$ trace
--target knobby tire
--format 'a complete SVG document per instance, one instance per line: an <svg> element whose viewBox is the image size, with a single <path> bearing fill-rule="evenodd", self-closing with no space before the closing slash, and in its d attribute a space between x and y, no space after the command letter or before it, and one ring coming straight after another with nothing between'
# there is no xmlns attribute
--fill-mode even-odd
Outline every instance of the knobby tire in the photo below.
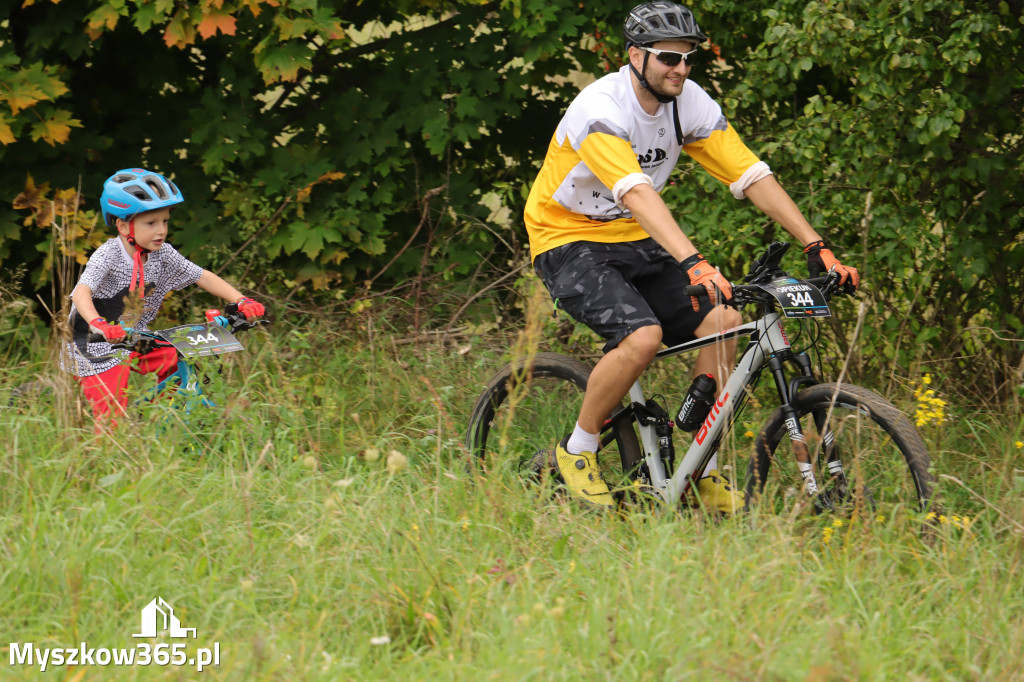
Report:
<svg viewBox="0 0 1024 682"><path fill-rule="evenodd" d="M855 507L878 516L904 509L925 512L932 507L935 478L930 472L930 459L925 445L916 429L898 409L875 392L853 385L832 383L812 386L797 393L792 402L818 473L818 486L827 486L830 482L827 472L827 460L839 456L850 483L843 499L848 507ZM780 407L768 420L756 439L755 452L748 465L746 492L753 500L764 495L770 483L791 493L802 483L794 459L784 415ZM822 437L826 417L834 440L829 446Z"/></svg>

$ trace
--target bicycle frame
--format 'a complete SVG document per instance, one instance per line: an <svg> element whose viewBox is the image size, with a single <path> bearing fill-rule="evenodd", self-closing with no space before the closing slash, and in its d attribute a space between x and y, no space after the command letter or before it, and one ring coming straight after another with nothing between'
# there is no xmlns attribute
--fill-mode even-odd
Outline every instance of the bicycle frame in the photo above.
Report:
<svg viewBox="0 0 1024 682"><path fill-rule="evenodd" d="M715 404L670 478L658 448L658 435L653 424L642 424L640 418L636 421L653 491L665 501L673 503L681 499L717 450L721 438L728 429L746 398L752 385L769 358L789 351L791 346L784 330L781 313L770 311L761 318L729 330L664 349L655 356L659 359L692 351L735 337L746 335L750 340L730 378L722 388ZM646 403L641 385L638 379L630 388L629 396L633 405Z"/></svg>
<svg viewBox="0 0 1024 682"><path fill-rule="evenodd" d="M215 406L214 402L204 395L200 386L199 375L191 364L179 354L176 371L150 389L146 393L138 402L151 400L176 383L178 392L198 398L201 405L205 407ZM186 398L183 408L187 416L190 412L195 401Z"/></svg>

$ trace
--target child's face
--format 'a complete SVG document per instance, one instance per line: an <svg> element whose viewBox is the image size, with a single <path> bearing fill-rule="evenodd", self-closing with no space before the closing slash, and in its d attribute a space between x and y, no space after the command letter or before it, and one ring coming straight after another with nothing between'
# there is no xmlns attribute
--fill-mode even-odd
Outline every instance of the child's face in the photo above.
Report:
<svg viewBox="0 0 1024 682"><path fill-rule="evenodd" d="M168 231L170 211L167 207L138 214L134 219L134 230L136 244L146 250L155 251L159 249L165 241ZM117 219L117 228L122 238L126 241L129 234L129 222Z"/></svg>

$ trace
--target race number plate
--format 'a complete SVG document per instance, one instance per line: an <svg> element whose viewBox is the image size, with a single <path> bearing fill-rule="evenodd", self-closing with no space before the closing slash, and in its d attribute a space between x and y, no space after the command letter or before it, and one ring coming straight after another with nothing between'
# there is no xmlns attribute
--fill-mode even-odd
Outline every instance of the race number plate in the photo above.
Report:
<svg viewBox="0 0 1024 682"><path fill-rule="evenodd" d="M779 303L786 317L819 317L831 316L826 300L820 290L808 283L791 277L782 277L765 284L759 285L763 290L771 294Z"/></svg>
<svg viewBox="0 0 1024 682"><path fill-rule="evenodd" d="M171 344L185 357L194 357L219 354L243 350L242 344L235 338L231 332L215 323L211 323L180 326L156 332L159 336Z"/></svg>

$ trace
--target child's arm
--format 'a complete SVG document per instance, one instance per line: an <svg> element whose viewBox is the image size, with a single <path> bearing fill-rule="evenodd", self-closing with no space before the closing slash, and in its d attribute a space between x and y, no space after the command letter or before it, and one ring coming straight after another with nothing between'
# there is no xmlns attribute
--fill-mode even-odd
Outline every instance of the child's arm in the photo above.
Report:
<svg viewBox="0 0 1024 682"><path fill-rule="evenodd" d="M236 302L244 297L241 293L225 280L217 275L204 269L196 284L196 285L215 296L230 302Z"/></svg>
<svg viewBox="0 0 1024 682"><path fill-rule="evenodd" d="M96 318L100 316L93 303L92 296L92 289L84 284L78 284L73 291L71 297L73 303L79 315L87 322L91 322Z"/></svg>
<svg viewBox="0 0 1024 682"><path fill-rule="evenodd" d="M116 341L124 338L126 334L121 326L115 323L110 323L100 316L94 305L92 297L92 289L86 285L78 283L72 293L71 298L78 314L93 328L101 332L108 341Z"/></svg>
<svg viewBox="0 0 1024 682"><path fill-rule="evenodd" d="M216 296L232 303L238 303L240 312L248 318L262 316L265 312L264 306L246 297L225 280L211 272L204 270L196 283L199 287Z"/></svg>

